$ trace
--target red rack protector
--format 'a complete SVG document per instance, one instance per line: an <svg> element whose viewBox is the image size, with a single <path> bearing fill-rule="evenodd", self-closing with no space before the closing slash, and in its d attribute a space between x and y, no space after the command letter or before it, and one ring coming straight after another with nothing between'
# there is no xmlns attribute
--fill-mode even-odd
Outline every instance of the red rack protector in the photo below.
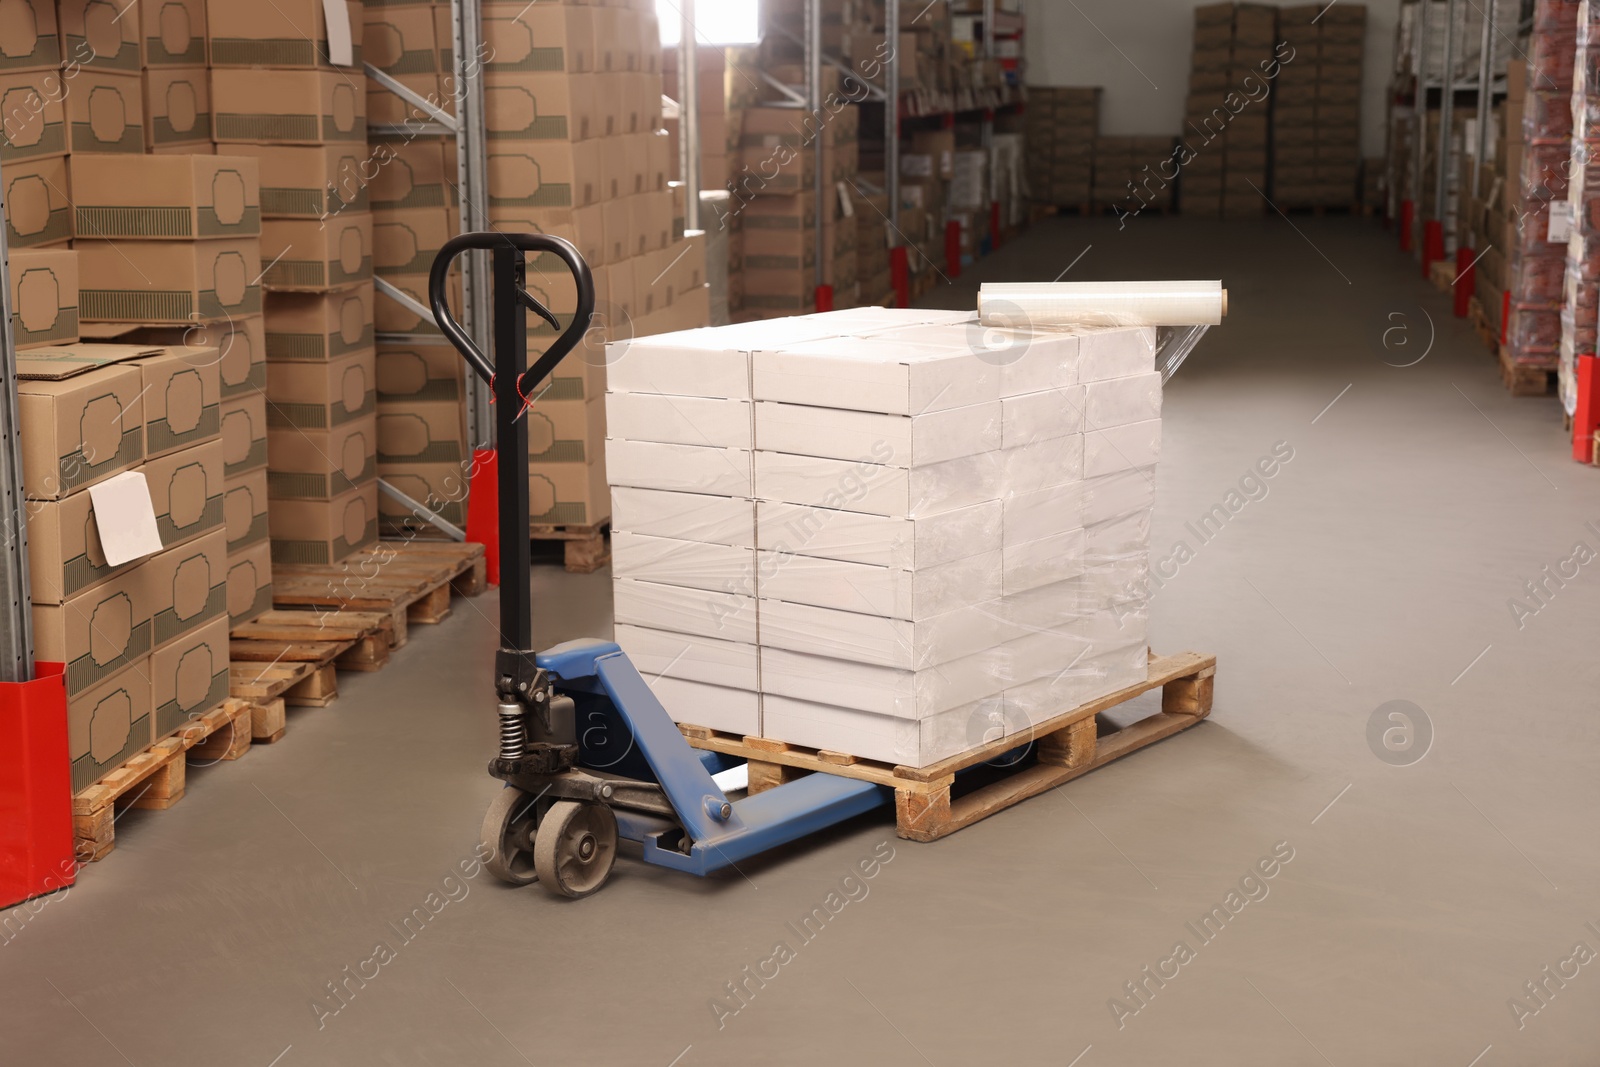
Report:
<svg viewBox="0 0 1600 1067"><path fill-rule="evenodd" d="M0 906L9 906L74 884L77 865L73 855L72 802L66 692L62 676L64 664L37 664L37 678L21 683L0 683ZM0 930L0 943L10 938L10 926Z"/></svg>

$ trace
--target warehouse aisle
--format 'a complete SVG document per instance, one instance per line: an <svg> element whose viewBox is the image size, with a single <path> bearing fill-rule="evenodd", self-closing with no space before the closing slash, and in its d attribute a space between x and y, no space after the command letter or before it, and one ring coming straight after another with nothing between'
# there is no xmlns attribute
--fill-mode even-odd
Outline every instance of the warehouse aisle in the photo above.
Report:
<svg viewBox="0 0 1600 1067"><path fill-rule="evenodd" d="M1597 474L1566 459L1556 401L1507 399L1490 358L1380 228L1365 219L1250 220L1050 220L931 298L948 307L972 307L975 281L1221 276L1234 310L1169 384L1153 543L1155 647L1218 653L1213 721L930 846L896 840L887 817L866 817L810 843L704 882L625 861L599 896L575 904L494 884L471 864L478 823L495 786L483 772L495 731L488 693L494 600L471 601L374 676L345 676L336 706L295 712L286 739L234 765L192 773L188 797L168 813L133 812L118 825L118 852L3 934L0 1033L17 1064L485 1064L1057 1064L1579 1063L1600 1040L1599 977L1571 977L1575 942L1599 946L1595 675L1583 673L1600 619ZM540 569L535 581L541 642L609 631L609 579ZM1569 976L1541 1006L1523 988L1548 966Z"/></svg>

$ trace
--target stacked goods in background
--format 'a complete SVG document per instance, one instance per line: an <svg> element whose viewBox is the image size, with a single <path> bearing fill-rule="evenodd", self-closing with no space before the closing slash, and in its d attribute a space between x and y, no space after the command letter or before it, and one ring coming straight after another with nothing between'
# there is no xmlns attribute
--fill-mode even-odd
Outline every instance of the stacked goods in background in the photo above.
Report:
<svg viewBox="0 0 1600 1067"><path fill-rule="evenodd" d="M207 154L211 152L212 122L207 52L208 27L205 0L137 0L143 43L142 100L145 117L145 144L152 153Z"/></svg>
<svg viewBox="0 0 1600 1067"><path fill-rule="evenodd" d="M1220 139L1226 153L1221 212L1227 217L1258 215L1269 209L1264 195L1267 191L1269 114L1273 99L1255 86L1266 85L1263 72L1275 62L1275 48L1278 38L1275 6L1242 3L1235 5L1228 87L1247 102L1229 119Z"/></svg>
<svg viewBox="0 0 1600 1067"><path fill-rule="evenodd" d="M376 330L371 386L374 392L377 477L448 522L463 528L471 469L465 419L465 362L439 333L431 317L419 315L378 290L365 322L368 337ZM432 117L373 80L365 86L371 149L363 153L370 182L359 175L350 183L353 210L372 211L373 274L426 306L428 271L444 242L459 232L455 140L417 132ZM366 60L435 106L454 114L453 36L450 5L367 5L361 35ZM437 530L402 503L381 491L377 499L380 534L388 537L437 536ZM495 4L484 5L485 40L495 38L492 47L511 48ZM560 72L567 53L558 34L549 33L546 66ZM459 274L453 276L453 298L460 294ZM528 47L514 53L526 59Z"/></svg>
<svg viewBox="0 0 1600 1067"><path fill-rule="evenodd" d="M1559 354L1559 393L1569 418L1576 411L1578 396L1576 369L1578 357L1595 354L1597 310L1600 306L1600 7L1587 0L1579 0L1571 101L1571 160L1567 196L1571 220L1564 283Z"/></svg>
<svg viewBox="0 0 1600 1067"><path fill-rule="evenodd" d="M671 141L662 128L661 48L653 5L599 6L494 3L484 8L486 54L482 63L488 143L489 221L498 231L548 233L572 241L591 266L597 293L595 319L584 345L567 357L536 393L530 415L532 521L536 525L597 526L608 517L603 441L604 340L706 326L710 312L703 233L682 234L683 207L669 183ZM564 264L551 255L530 258L526 287L566 325L577 308L577 290ZM530 352L543 351L557 335L554 328L530 315ZM445 173L452 180L454 163L447 159Z"/></svg>
<svg viewBox="0 0 1600 1067"><path fill-rule="evenodd" d="M1561 320L1571 217L1568 211L1568 175L1571 167L1573 67L1576 53L1577 5L1563 0L1536 0L1528 54L1527 91L1522 104L1521 168L1508 177L1509 210L1518 222L1509 270L1508 301L1502 360L1517 368L1556 369L1561 339Z"/></svg>
<svg viewBox="0 0 1600 1067"><path fill-rule="evenodd" d="M214 136L219 151L253 155L260 163L264 196L261 247L267 362L266 451L272 560L277 564L335 564L376 540L378 527L372 265L373 227L367 200L349 179L351 165L367 158L366 78L362 69L362 6L301 0L255 7L213 0L209 8Z"/></svg>
<svg viewBox="0 0 1600 1067"><path fill-rule="evenodd" d="M211 347L80 343L31 349L17 356L19 422L36 659L42 670L58 669L66 682L72 787L80 791L153 743L220 705L229 692L228 537L224 515L223 445L220 439L218 351ZM134 249L142 263L152 258Z"/></svg>
<svg viewBox="0 0 1600 1067"><path fill-rule="evenodd" d="M1028 186L1035 202L1062 207L1074 207L1086 212L1094 195L1094 149L1099 136L1100 87L1032 87L1024 115Z"/></svg>
<svg viewBox="0 0 1600 1067"><path fill-rule="evenodd" d="M1489 160L1473 162L1479 169L1479 196L1469 207L1473 245L1481 257L1474 268L1474 288L1477 305L1497 351L1505 336L1510 272L1520 241L1521 220L1515 213L1520 203L1517 193L1524 150L1522 122L1527 89L1527 64L1519 60L1511 62L1506 70L1507 95L1496 111Z"/></svg>
<svg viewBox="0 0 1600 1067"><path fill-rule="evenodd" d="M1182 211L1213 218L1223 212L1226 165L1226 142L1222 140L1232 113L1222 104L1229 92L1237 90L1231 79L1235 4L1224 3L1196 6L1194 18L1193 47L1183 137L1192 154L1182 169Z"/></svg>
<svg viewBox="0 0 1600 1067"><path fill-rule="evenodd" d="M857 229L857 273L859 280L859 302L865 306L889 305L895 301L889 250L888 196L883 193L867 193L858 186L849 191Z"/></svg>
<svg viewBox="0 0 1600 1067"><path fill-rule="evenodd" d="M1282 8L1279 13L1280 36L1287 48L1280 57L1280 69L1273 92L1273 198L1282 207L1352 207L1356 202L1361 159L1359 125L1366 8L1362 5L1341 4L1324 12L1321 5L1299 5Z"/></svg>
<svg viewBox="0 0 1600 1067"><path fill-rule="evenodd" d="M634 342L616 356L610 377L608 459L614 487L616 635L675 720L917 767L1030 726L1146 676L1148 525L1160 434L1160 376L1153 371L1154 331L1129 327L1031 338L1003 368L974 357L971 313L863 309Z"/></svg>
<svg viewBox="0 0 1600 1067"><path fill-rule="evenodd" d="M906 245L910 277L910 292L913 300L933 287L940 273L938 265L945 262L945 218L949 183L954 176L957 137L955 128L942 126L932 129L917 129L910 134L909 145L901 145L899 225L902 243Z"/></svg>
<svg viewBox="0 0 1600 1067"><path fill-rule="evenodd" d="M1102 137L1095 141L1094 207L1125 213L1136 213L1147 208L1166 210L1173 205L1174 187L1171 177L1175 172L1173 138L1153 136Z"/></svg>

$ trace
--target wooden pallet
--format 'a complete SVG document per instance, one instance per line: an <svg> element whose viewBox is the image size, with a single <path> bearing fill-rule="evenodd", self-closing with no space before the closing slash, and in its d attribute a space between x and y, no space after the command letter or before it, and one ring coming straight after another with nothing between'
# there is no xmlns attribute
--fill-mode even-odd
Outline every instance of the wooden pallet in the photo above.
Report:
<svg viewBox="0 0 1600 1067"><path fill-rule="evenodd" d="M534 541L558 542L562 544L564 568L568 573L591 574L611 561L610 538L610 518L597 523L584 525L570 524L533 524L530 528L530 538Z"/></svg>
<svg viewBox="0 0 1600 1067"><path fill-rule="evenodd" d="M1497 334L1481 302L1475 294L1469 297L1469 322L1481 342L1492 352L1498 352L1499 342Z"/></svg>
<svg viewBox="0 0 1600 1067"><path fill-rule="evenodd" d="M249 704L252 711L252 740L256 743L273 743L281 739L286 728L286 706L326 706L337 694L336 674L332 664L289 660L275 663L249 662L231 663L230 668L230 695Z"/></svg>
<svg viewBox="0 0 1600 1067"><path fill-rule="evenodd" d="M73 818L76 856L80 863L99 860L114 848L114 828L118 806L160 810L170 808L185 796L187 756L212 762L239 759L251 746L251 708L246 702L230 698L214 709L194 719L169 738L163 738L73 797Z"/></svg>
<svg viewBox="0 0 1600 1067"><path fill-rule="evenodd" d="M338 564L274 566L274 603L277 608L340 610L383 613L389 617L391 648L407 643L409 623L437 624L451 613L451 595L476 596L486 588L484 545L419 540L415 541L383 541Z"/></svg>
<svg viewBox="0 0 1600 1067"><path fill-rule="evenodd" d="M1449 293L1454 285L1456 274L1455 264L1447 259L1436 260L1429 268L1429 281L1442 292Z"/></svg>
<svg viewBox="0 0 1600 1067"><path fill-rule="evenodd" d="M285 725L282 704L325 707L338 696L337 669L371 672L386 666L393 644L393 616L383 612L331 611L295 611L274 609L234 628L230 636L232 695L262 706L258 732L265 742L277 741Z"/></svg>
<svg viewBox="0 0 1600 1067"><path fill-rule="evenodd" d="M898 836L919 841L935 840L1200 722L1211 710L1216 656L1189 652L1151 659L1147 680L1050 718L1025 736L1011 735L924 767L910 768L763 738L733 735L690 724L679 727L692 746L749 760L749 792L756 793L811 772L833 773L894 788ZM1018 761L1014 768L997 772L997 779L954 797L952 791L958 772L992 760L1031 741L1037 758ZM1162 711L1120 729L1099 715L1158 687L1163 690Z"/></svg>
<svg viewBox="0 0 1600 1067"><path fill-rule="evenodd" d="M1506 346L1502 345L1498 348L1502 382L1512 397L1543 396L1553 391L1557 372L1554 359L1539 362L1519 361L1512 360Z"/></svg>

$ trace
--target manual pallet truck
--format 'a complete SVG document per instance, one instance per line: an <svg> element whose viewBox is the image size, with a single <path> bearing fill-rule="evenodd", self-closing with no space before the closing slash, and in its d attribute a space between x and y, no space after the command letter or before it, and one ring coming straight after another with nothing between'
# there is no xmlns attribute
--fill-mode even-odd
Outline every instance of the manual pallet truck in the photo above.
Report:
<svg viewBox="0 0 1600 1067"><path fill-rule="evenodd" d="M494 857L485 864L494 876L516 886L538 881L559 897L584 897L603 887L614 865L619 838L640 843L643 861L702 876L893 801L886 786L819 772L732 802L712 776L739 764L729 756L692 749L625 653L613 642L591 639L569 641L540 652L533 649L527 411L530 391L576 346L589 328L596 298L590 268L569 241L541 234L464 233L446 242L433 263L429 281L429 303L440 328L474 372L489 383L495 407L499 538L501 554L500 643L494 667L501 744L488 772L507 785L488 806L480 837ZM530 368L527 364L527 313L531 310L560 332L560 321L524 289L527 253L549 254L562 259L577 283L577 308L569 325ZM446 292L452 261L469 249L492 252L493 360L480 350L450 312Z"/></svg>

